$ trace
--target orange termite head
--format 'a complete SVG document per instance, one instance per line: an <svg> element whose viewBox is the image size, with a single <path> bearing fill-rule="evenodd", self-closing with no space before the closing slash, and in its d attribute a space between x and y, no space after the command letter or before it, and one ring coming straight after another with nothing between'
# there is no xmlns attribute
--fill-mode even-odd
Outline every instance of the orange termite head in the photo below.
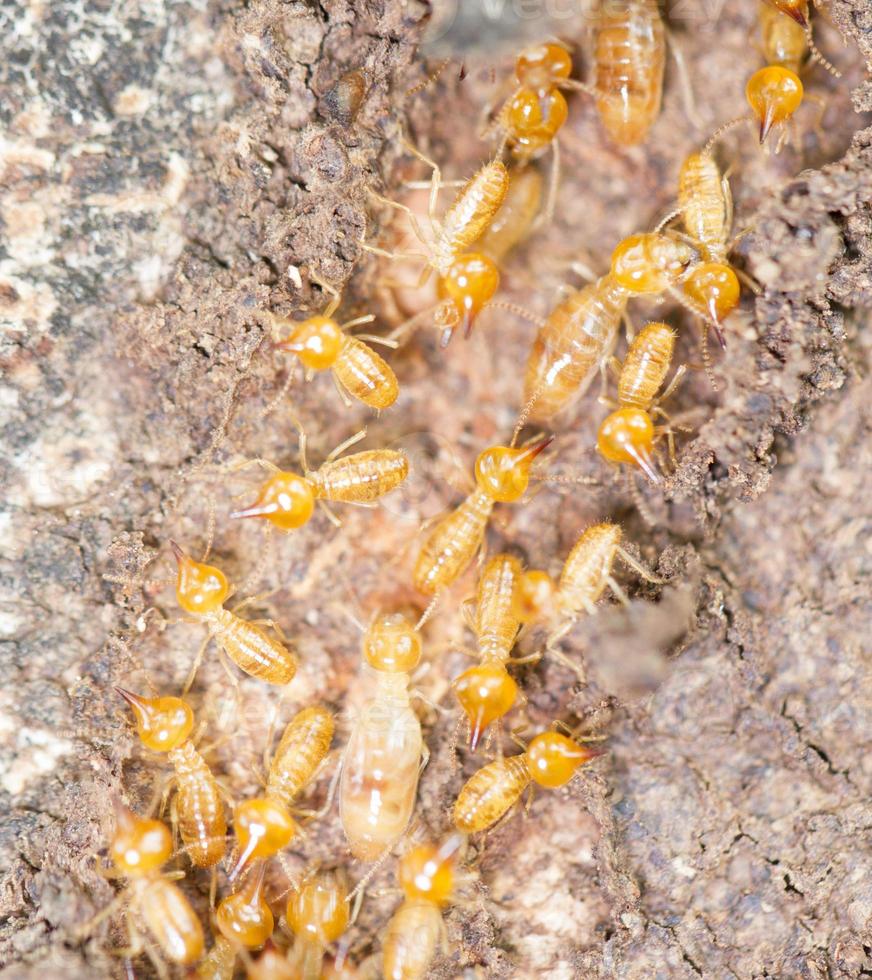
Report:
<svg viewBox="0 0 872 980"><path fill-rule="evenodd" d="M237 805L234 814L234 831L239 849L239 855L235 865L228 877L228 881L234 881L251 860L271 857L287 846L296 833L296 828L293 820L283 805L277 801L265 797L249 799Z"/></svg>
<svg viewBox="0 0 872 980"><path fill-rule="evenodd" d="M741 293L738 277L731 267L723 263L707 262L694 267L684 282L684 292L694 304L706 310L711 320L722 349L727 347L721 327L722 322L738 305Z"/></svg>
<svg viewBox="0 0 872 980"><path fill-rule="evenodd" d="M780 12L790 17L804 29L808 27L809 21L809 13L807 0L768 0L771 6Z"/></svg>
<svg viewBox="0 0 872 980"><path fill-rule="evenodd" d="M172 836L166 825L159 821L139 817L116 798L113 802L116 819L116 830L110 845L110 856L117 870L130 877L138 877L147 875L158 870L172 855Z"/></svg>
<svg viewBox="0 0 872 980"><path fill-rule="evenodd" d="M368 628L364 636L363 645L364 656L367 664L375 670L390 673L408 673L416 667L420 660L422 652L422 646L420 634L404 615L397 613L379 615Z"/></svg>
<svg viewBox="0 0 872 980"><path fill-rule="evenodd" d="M623 289L637 294L663 292L676 282L696 257L695 250L686 242L664 233L652 232L631 235L619 242L611 256L611 276Z"/></svg>
<svg viewBox="0 0 872 980"><path fill-rule="evenodd" d="M573 66L571 56L565 47L551 42L527 47L516 59L515 74L519 86L527 87L537 92L544 92L570 76Z"/></svg>
<svg viewBox="0 0 872 980"><path fill-rule="evenodd" d="M653 459L654 426L649 412L636 408L621 408L610 414L602 423L599 429L597 441L597 448L601 455L611 462L632 465L640 468L653 483L661 483L661 478Z"/></svg>
<svg viewBox="0 0 872 980"><path fill-rule="evenodd" d="M263 887L265 864L260 862L238 891L222 900L217 906L214 916L215 925L226 939L250 949L262 947L272 934L274 925L273 914L263 894Z"/></svg>
<svg viewBox="0 0 872 980"><path fill-rule="evenodd" d="M280 471L264 483L256 500L251 506L230 513L231 519L248 518L263 518L284 531L294 530L304 525L311 518L315 504L315 496L309 480L292 472Z"/></svg>
<svg viewBox="0 0 872 980"><path fill-rule="evenodd" d="M306 880L288 898L286 913L288 924L298 937L322 947L337 940L344 933L349 921L350 913L346 884L342 874L328 873L315 874Z"/></svg>
<svg viewBox="0 0 872 980"><path fill-rule="evenodd" d="M565 98L556 87L540 93L526 87L518 90L508 104L505 111L504 122L512 152L525 161L550 145L568 118L568 106Z"/></svg>
<svg viewBox="0 0 872 980"><path fill-rule="evenodd" d="M602 750L592 749L576 742L572 739L557 732L549 731L536 736L531 742L526 751L526 759L531 778L540 785L546 788L557 788L567 784L578 768L602 754Z"/></svg>
<svg viewBox="0 0 872 980"><path fill-rule="evenodd" d="M174 541L169 541L178 565L176 595L179 605L188 612L195 614L207 614L215 611L221 607L231 593L227 577L216 567L195 561L183 551Z"/></svg>
<svg viewBox="0 0 872 980"><path fill-rule="evenodd" d="M276 349L296 354L304 366L316 371L324 370L332 367L341 352L345 339L342 329L336 321L328 317L317 315L296 324L288 336L274 345Z"/></svg>
<svg viewBox="0 0 872 980"><path fill-rule="evenodd" d="M553 436L545 439L534 445L520 448L501 446L493 446L482 452L476 460L475 469L475 476L478 487L494 500L500 502L515 502L521 498L528 486L532 466L535 459L553 440Z"/></svg>
<svg viewBox="0 0 872 980"><path fill-rule="evenodd" d="M550 617L554 610L557 593L557 585L549 574L543 570L529 569L520 576L515 589L513 608L514 615L522 624L530 624Z"/></svg>
<svg viewBox="0 0 872 980"><path fill-rule="evenodd" d="M798 76L792 71L782 66L770 65L755 72L748 81L746 88L746 98L754 114L760 123L760 144L765 141L772 127L776 124L786 122L798 108L803 99L803 86Z"/></svg>
<svg viewBox="0 0 872 980"><path fill-rule="evenodd" d="M400 860L399 881L407 901L415 902L420 901L431 902L440 906L446 905L450 901L455 883L456 860L464 839L461 834L453 834L438 847L431 844L420 845L414 848Z"/></svg>
<svg viewBox="0 0 872 980"><path fill-rule="evenodd" d="M115 691L125 699L133 710L138 735L145 746L155 751L168 752L185 742L189 737L194 725L194 716L191 708L183 699L172 697L146 698L116 686Z"/></svg>
<svg viewBox="0 0 872 980"><path fill-rule="evenodd" d="M438 286L439 293L448 303L447 317L451 323L443 332L441 346L447 346L457 325L462 325L464 337L469 337L476 316L493 297L499 285L499 271L493 260L482 253L468 253L459 256L454 260L446 275L440 278Z"/></svg>
<svg viewBox="0 0 872 980"><path fill-rule="evenodd" d="M470 723L470 748L474 751L488 726L506 714L515 703L518 690L517 685L500 662L486 662L471 668L459 675L453 683L455 693Z"/></svg>

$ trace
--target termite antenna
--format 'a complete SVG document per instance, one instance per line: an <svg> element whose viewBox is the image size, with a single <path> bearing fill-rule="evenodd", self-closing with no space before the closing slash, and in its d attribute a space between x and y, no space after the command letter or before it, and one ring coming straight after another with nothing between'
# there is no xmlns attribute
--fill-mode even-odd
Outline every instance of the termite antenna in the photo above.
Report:
<svg viewBox="0 0 872 980"><path fill-rule="evenodd" d="M715 144L725 133L742 124L748 124L752 120L747 116L741 116L733 119L717 128L706 143L701 152L705 155L711 155ZM761 138L761 143L763 142L763 138Z"/></svg>
<svg viewBox="0 0 872 980"><path fill-rule="evenodd" d="M842 74L821 52L813 40L811 24L807 21L804 26L807 43L812 60L817 62L828 72L835 78L841 78Z"/></svg>

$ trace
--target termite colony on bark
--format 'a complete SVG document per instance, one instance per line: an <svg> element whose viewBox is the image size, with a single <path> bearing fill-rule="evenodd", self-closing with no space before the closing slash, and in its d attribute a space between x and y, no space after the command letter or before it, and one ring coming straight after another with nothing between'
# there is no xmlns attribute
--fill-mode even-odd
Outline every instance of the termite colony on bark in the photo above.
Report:
<svg viewBox="0 0 872 980"><path fill-rule="evenodd" d="M605 274L559 298L545 318L496 297L510 252L550 221L559 195L559 141L573 101L592 97L605 137L622 148L643 143L660 110L670 38L654 0L625 0L602 8L596 24L590 81L578 80L570 48L551 39L519 53L513 76L482 134L492 151L446 209L440 208L441 169L402 135L404 150L431 170L427 217L374 191L372 205L390 207L410 221L411 248L391 249L367 238L359 246L393 265L423 259L417 287L436 275L438 300L409 316L387 337L348 333L373 314L338 323L339 291L310 271L309 280L330 297L326 308L298 321L260 310L276 351L294 355L308 378L329 371L346 407L355 399L376 412L390 410L403 391L392 367L370 345L412 343L412 327L432 322L444 347L458 331L468 337L480 314L491 308L534 321L526 365L518 365L515 427L510 441L479 451L466 497L420 532L404 598L363 622L361 682L370 691L350 725L337 725L335 710L322 705L301 706L273 749L270 724L258 793L229 784L229 773L215 771L199 735L215 721L204 704L197 731L191 699L198 669L212 640L235 694L236 714L244 709L237 670L280 690L275 717L305 662L305 643L291 645L276 623L255 620L228 606L233 590L222 568L194 558L172 540L178 607L208 630L180 691L145 695L121 688L144 748L167 759L173 774L156 777L155 816L137 816L119 800L107 847L114 867L104 873L127 880L117 899L82 930L83 937L120 911L130 939L123 956L149 955L158 973L230 979L243 969L253 978L424 977L447 938L441 911L459 901L467 852L486 846L485 837L534 787L561 788L607 750L589 745L604 738L558 720L526 741L502 726L511 712L523 722L527 703L515 666L549 658L585 677L577 662L560 651L560 643L579 618L595 616L604 597L631 602L615 574L618 565L656 586L663 582L625 547L622 527L606 518L579 529L556 578L507 549L485 557L499 513L523 506L532 482L584 483L551 473L549 448L598 374L609 413L599 424L595 449L608 465L662 488L678 459L680 426L662 408L690 367L673 363L680 332L659 318L632 334L628 311L639 302L673 301L701 326L701 365L716 384L706 342L710 329L727 352L731 317L752 281L733 263L733 194L716 152L722 136L748 122L757 126L761 145L777 130L781 142L804 95L799 73L813 60L834 72L813 43L806 0L771 0L758 10L767 64L746 81L747 113L725 122L704 142L688 148L674 186L675 209L658 225L615 240ZM329 505L373 507L407 480L411 462L403 451L385 447L344 455L367 431L346 438L316 469L309 469L303 425L293 416L300 435L299 472L257 458L231 468L260 464L269 476L246 506L227 506L228 515L292 534L314 519L318 505L340 526ZM427 826L441 829L442 842L424 842L416 816L419 776L430 754L415 701L417 668L432 663L425 627L433 616L449 616L452 594L473 566L478 585L461 610L475 641L474 664L453 678L435 709L457 718L450 756L455 763L461 727L467 731L470 754L485 751L456 790L450 811L423 814ZM359 964L346 937L375 874L397 852L402 898L384 932L382 951ZM329 866L301 861L297 850L335 810L348 846ZM331 97L349 124L366 96L366 75L355 70L342 77ZM209 873L208 931L178 885L190 866ZM320 811L300 805L327 773L331 780ZM627 323L628 345L622 361L615 357L622 322ZM411 618L405 598L416 590L420 614ZM536 164L551 153L551 173L545 177ZM504 755L509 735L523 750ZM281 895L274 886L277 875L288 881ZM608 396L610 370L614 375L615 399Z"/></svg>

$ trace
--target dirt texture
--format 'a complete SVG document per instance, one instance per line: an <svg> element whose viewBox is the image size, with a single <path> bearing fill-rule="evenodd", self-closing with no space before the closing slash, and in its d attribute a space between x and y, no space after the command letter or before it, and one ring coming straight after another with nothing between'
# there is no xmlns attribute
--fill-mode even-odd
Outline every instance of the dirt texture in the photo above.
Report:
<svg viewBox="0 0 872 980"><path fill-rule="evenodd" d="M138 4L22 1L4 9L0 98L2 457L0 840L0 977L121 977L119 927L76 933L116 892L97 870L113 825L113 793L144 811L161 790L166 769L140 749L113 686L179 691L204 632L179 618L172 591L171 537L199 556L216 533L211 554L256 614L276 618L298 649L302 668L279 706L281 720L315 700L338 711L341 748L361 699L359 633L349 616L427 604L409 585L420 522L459 500L478 450L507 438L517 414L531 325L506 313L485 313L471 338L442 349L426 327L389 358L402 384L398 403L380 416L344 405L326 376L305 384L272 349L264 310L291 315L319 310L330 299L311 274L344 290L343 319L370 312L389 319L376 285L393 270L361 250L360 241L394 242L393 214L367 194L403 195L402 181L430 176L401 149L401 127L455 179L468 175L493 147L475 139L476 122L511 71L512 47L488 42L487 4L462 35L430 27L433 59L453 44L466 65L406 99L427 72L418 44L429 6L411 1ZM623 524L629 549L658 571L664 586L621 573L631 606L606 603L562 642L580 677L550 657L516 671L529 703L511 722L541 729L556 718L608 736L608 751L563 790L546 793L469 850L471 876L447 916L449 944L432 977L849 978L872 974L872 767L870 763L870 405L868 312L872 305L872 132L863 113L872 110L872 13L867 0L836 0L815 19L817 41L845 77L808 69L806 91L826 101L801 108L792 142L777 156L762 154L750 129L726 135L718 151L736 196L737 262L762 286L731 319L727 352L714 354L719 391L693 370L669 406L690 427L664 489L632 488L591 451L603 409L592 392L558 423L546 470L596 484L544 484L525 506L498 508L490 542L554 573L585 525L609 517ZM761 64L751 0L714 10L700 0L670 9L669 24L692 86L670 60L663 111L644 146L626 150L608 144L587 96L571 94L556 218L506 261L504 295L542 316L579 259L601 274L619 237L652 225L673 206L680 159L743 107L744 80ZM251 497L258 475L232 466L255 455L293 466L298 442L291 409L306 425L312 464L366 424L368 447L405 448L414 469L406 486L374 510L343 509L338 530L321 514L289 537L227 519L232 495ZM416 682L431 703L420 712L431 757L420 784L416 836L445 835L457 790L483 760L453 747L457 717L449 683L468 663L459 603L475 586L468 574L427 624L428 671ZM212 651L190 695L215 747L209 757L237 799L254 793L277 690L240 676L238 693ZM375 966L384 928L396 904L393 858L377 876L350 935L352 959ZM334 808L288 855L291 867L343 865L357 879ZM524 23L528 37L558 34L576 46L579 78L590 77L590 18L569 12ZM699 362L699 325L670 303L630 308L635 322L656 314L681 327L680 360ZM190 874L183 885L206 919L208 875ZM278 865L269 884L278 914L286 882ZM329 773L306 802L324 801ZM521 651L535 651L543 636L532 632Z"/></svg>

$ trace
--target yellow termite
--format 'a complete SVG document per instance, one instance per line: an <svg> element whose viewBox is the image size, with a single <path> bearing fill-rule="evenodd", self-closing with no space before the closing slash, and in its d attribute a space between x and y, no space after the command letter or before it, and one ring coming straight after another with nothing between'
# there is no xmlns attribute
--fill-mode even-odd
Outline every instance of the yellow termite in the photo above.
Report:
<svg viewBox="0 0 872 980"><path fill-rule="evenodd" d="M227 577L217 567L193 560L176 543L170 542L178 567L176 597L181 608L205 621L209 630L209 639L214 639L233 663L246 673L272 684L283 685L292 681L297 669L297 658L295 653L256 625L241 618L223 607L231 592ZM198 653L185 687L185 693L189 689L205 650L205 643Z"/></svg>
<svg viewBox="0 0 872 980"><path fill-rule="evenodd" d="M165 874L160 870L172 855L172 836L168 827L159 821L139 817L117 800L115 804L116 828L110 844L110 854L116 874L125 877L128 883L124 890L89 923L78 932L81 937L88 935L99 922L109 917L120 907L126 907L125 919L130 941L125 954L132 959L145 951L160 976L168 975L164 959L183 966L192 966L203 955L205 942L199 919L185 896L172 879L182 877L181 873ZM155 944L146 943L136 927L135 919L142 920Z"/></svg>
<svg viewBox="0 0 872 980"><path fill-rule="evenodd" d="M340 293L331 285L311 275L311 280L333 296L323 313L298 321L268 313L263 314L274 332L281 337L273 343L276 349L296 356L306 370L308 378L314 372L330 370L340 395L347 406L352 404L349 395L376 410L386 409L395 402L399 393L399 384L392 369L364 340L394 348L397 344L389 339L371 335L350 336L346 331L351 327L372 321L375 317L371 313L340 324L333 317L341 302Z"/></svg>
<svg viewBox="0 0 872 980"><path fill-rule="evenodd" d="M597 106L603 125L613 140L620 145L633 145L642 141L659 113L661 103L666 51L665 31L656 0L608 0L599 11L594 53L595 87L598 93Z"/></svg>
<svg viewBox="0 0 872 980"><path fill-rule="evenodd" d="M584 391L598 369L604 366L613 349L619 325L631 297L671 292L697 254L688 244L660 232L632 235L618 244L612 256L610 273L584 288L572 293L552 311L537 335L527 363L524 384L525 413L533 420L549 419L575 401Z"/></svg>
<svg viewBox="0 0 872 980"><path fill-rule="evenodd" d="M567 784L579 768L601 754L601 750L593 749L553 730L536 736L521 755L501 757L478 770L460 790L453 812L454 826L463 833L470 834L489 830L517 803L524 791L534 783L545 788L558 788Z"/></svg>
<svg viewBox="0 0 872 980"><path fill-rule="evenodd" d="M485 232L499 211L509 187L509 172L502 162L495 160L484 165L461 189L441 220L436 215L439 190L442 185L441 168L408 143L408 150L429 166L432 172L428 210L430 234L425 233L414 211L406 205L375 194L376 199L405 213L425 252L396 253L364 243L364 249L392 260L425 258L426 263L419 282L420 288L434 271L439 277L440 303L423 311L394 330L390 337L395 341L425 317L432 317L435 324L442 328L441 346L446 346L457 328L462 327L465 334L469 334L476 316L486 307L497 305L493 299L499 284L499 271L496 262L482 251L467 251Z"/></svg>
<svg viewBox="0 0 872 980"><path fill-rule="evenodd" d="M654 483L659 483L661 479L654 460L654 441L665 433L668 437L671 459L675 456L672 430L669 426L661 429L654 425L654 416L658 414L669 420L659 403L668 398L679 382L685 370L684 364L678 369L666 390L658 398L658 392L670 369L676 337L675 331L666 323L654 322L646 325L636 336L631 344L619 374L617 408L603 422L598 431L597 448L601 455L610 462L637 467Z"/></svg>
<svg viewBox="0 0 872 980"><path fill-rule="evenodd" d="M710 149L701 151L689 154L683 162L679 176L678 205L687 234L701 250L703 261L694 265L688 272L683 283L684 295L692 306L702 310L713 327L721 347L726 347L722 323L739 304L741 293L738 276L727 260L733 212L729 181L720 171ZM703 347L703 357L707 363L707 351Z"/></svg>
<svg viewBox="0 0 872 980"><path fill-rule="evenodd" d="M420 722L411 705L410 674L421 658L421 639L417 629L402 614L379 615L366 631L363 642L364 672L375 683L375 691L354 722L350 737L342 755L339 794L341 823L352 853L362 861L373 861L386 854L405 832L412 815L422 763L427 754L422 738Z"/></svg>
<svg viewBox="0 0 872 980"><path fill-rule="evenodd" d="M479 664L465 671L454 680L452 687L468 719L470 728L470 747L474 751L488 726L505 715L515 703L518 693L517 684L505 669L521 623L517 613L518 600L517 589L523 575L522 563L512 555L498 554L486 564L480 577L471 625L476 636Z"/></svg>
<svg viewBox="0 0 872 980"><path fill-rule="evenodd" d="M294 800L314 778L328 754L334 731L334 718L328 710L320 706L310 706L299 711L289 723L267 768L265 795L248 799L237 806L234 817L234 827L238 850L237 858L228 878L232 881L253 861L266 859L280 852L298 832L292 817Z"/></svg>
<svg viewBox="0 0 872 980"><path fill-rule="evenodd" d="M552 441L550 437L527 447L493 446L483 451L476 460L475 469L476 489L455 509L437 523L423 543L413 570L413 583L422 593L433 596L452 585L463 573L481 549L490 517L496 502L518 502L527 489L534 460Z"/></svg>
<svg viewBox="0 0 872 980"><path fill-rule="evenodd" d="M291 531L305 525L313 514L316 502L321 504L332 521L338 524L338 520L326 506L326 502L337 502L368 506L399 486L408 477L409 460L404 452L386 449L370 450L342 457L344 451L366 436L366 429L359 432L334 449L317 471L309 468L306 453L306 437L301 427L299 448L300 462L303 474L282 470L269 461L261 459L250 460L241 465L259 464L273 474L261 487L256 501L251 505L231 513L230 518L262 518L284 531Z"/></svg>
<svg viewBox="0 0 872 980"><path fill-rule="evenodd" d="M193 864L199 867L214 867L226 852L226 820L219 786L208 765L189 738L194 724L194 715L188 703L181 698L171 697L147 698L116 686L116 692L125 699L133 711L138 734L143 744L151 750L164 753L174 769L177 792L173 802L172 812L187 853Z"/></svg>
<svg viewBox="0 0 872 980"><path fill-rule="evenodd" d="M556 585L546 571L532 570L525 572L518 586L516 613L523 624L545 620L551 624L552 630L547 639L546 651L578 673L580 668L557 650L557 644L569 632L581 614L595 615L597 603L608 588L623 604L629 604L629 599L612 575L615 563L618 558L645 580L656 583L661 582L622 547L623 533L621 527L608 521L590 526L583 532L567 556L559 579Z"/></svg>
<svg viewBox="0 0 872 980"><path fill-rule="evenodd" d="M445 929L441 909L451 903L457 879L456 866L457 856L463 844L462 835L454 834L438 846L426 844L418 846L403 857L400 863L399 878L404 900L389 922L384 939L382 976L387 980L422 980L427 976L439 944L446 945Z"/></svg>

